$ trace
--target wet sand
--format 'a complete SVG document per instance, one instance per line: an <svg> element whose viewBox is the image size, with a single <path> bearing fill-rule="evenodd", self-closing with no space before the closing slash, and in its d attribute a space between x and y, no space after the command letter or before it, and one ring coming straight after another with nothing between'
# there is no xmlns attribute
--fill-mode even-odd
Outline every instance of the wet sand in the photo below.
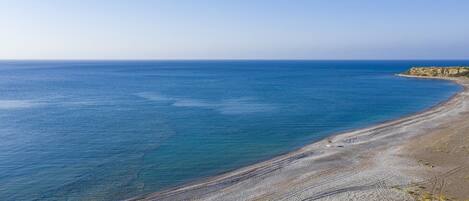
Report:
<svg viewBox="0 0 469 201"><path fill-rule="evenodd" d="M195 183L131 199L133 200L295 200L411 200L445 196L457 198L461 200L469 198L469 159L469 79L453 79L452 80L464 86L464 90L445 102L425 111L414 115L356 131L339 134L306 146L296 151L253 165Z"/></svg>

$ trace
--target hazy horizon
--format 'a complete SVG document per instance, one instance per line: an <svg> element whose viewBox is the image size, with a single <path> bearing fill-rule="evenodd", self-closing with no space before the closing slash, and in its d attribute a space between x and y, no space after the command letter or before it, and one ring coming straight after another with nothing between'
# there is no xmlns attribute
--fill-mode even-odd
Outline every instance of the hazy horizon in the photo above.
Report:
<svg viewBox="0 0 469 201"><path fill-rule="evenodd" d="M469 59L464 58L462 59L440 59L436 58L424 59L398 59L400 58L392 59L359 59L361 58L353 59L287 59L282 58L278 59L274 58L270 59L264 59L250 58L246 59L242 58L232 59L229 58L225 59L222 58L218 59L205 58L197 59L187 59L183 58L167 59L134 59L130 58L130 59L125 58L107 59L89 59L85 58L81 59L34 59L22 58L20 59L0 59L0 61L8 62L9 61L41 62L43 61L46 62L51 61L49 62L59 61L63 62L72 61L70 62L76 61L80 62L81 61L85 62L90 61L90 62L122 61L124 62L127 61L131 62L136 61L134 62L143 61L141 62L148 61L150 62L155 61L155 62L162 61L352 61L350 62L357 61L469 61Z"/></svg>
<svg viewBox="0 0 469 201"><path fill-rule="evenodd" d="M254 1L213 1L207 0L194 2L181 0L175 1L127 1L123 0L109 1L68 1L0 0L0 42L0 60L464 60L469 58L469 26L466 21L469 17L469 2L457 0L441 1L374 1L368 0L349 2L327 1L270 1L264 0Z"/></svg>

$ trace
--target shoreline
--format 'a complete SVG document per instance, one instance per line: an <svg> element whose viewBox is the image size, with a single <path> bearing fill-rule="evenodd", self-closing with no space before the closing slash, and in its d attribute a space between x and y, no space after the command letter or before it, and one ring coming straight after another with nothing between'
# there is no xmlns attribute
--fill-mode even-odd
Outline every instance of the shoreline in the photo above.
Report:
<svg viewBox="0 0 469 201"><path fill-rule="evenodd" d="M413 200L412 195L400 189L415 183L421 182L426 178L409 172L414 172L421 167L418 163L407 157L402 157L400 151L407 142L424 134L422 131L436 126L435 122L449 121L451 116L457 116L469 109L461 106L469 99L468 81L463 79L398 75L402 77L451 80L464 88L447 100L425 110L406 116L361 129L336 134L293 151L274 158L216 176L210 177L200 181L129 199L130 200L290 200L314 200L323 199L356 200L379 200L384 198L390 200Z"/></svg>

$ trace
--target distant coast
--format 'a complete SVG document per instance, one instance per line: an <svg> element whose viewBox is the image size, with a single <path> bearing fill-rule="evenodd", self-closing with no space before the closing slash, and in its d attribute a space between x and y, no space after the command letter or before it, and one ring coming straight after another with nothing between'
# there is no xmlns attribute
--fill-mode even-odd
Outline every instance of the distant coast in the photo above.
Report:
<svg viewBox="0 0 469 201"><path fill-rule="evenodd" d="M411 68L407 71L401 74L402 75L416 76L423 77L468 77L469 79L469 67L465 66L460 66L440 67L433 66L431 67L413 67Z"/></svg>
<svg viewBox="0 0 469 201"><path fill-rule="evenodd" d="M363 129L336 135L304 147L296 151L256 164L199 182L135 198L130 200L451 200L469 200L469 132L469 80L463 66L456 70L448 68L436 67L426 68L420 67L411 69L400 75L405 77L441 79L451 80L463 86L463 90L445 102L419 113Z"/></svg>

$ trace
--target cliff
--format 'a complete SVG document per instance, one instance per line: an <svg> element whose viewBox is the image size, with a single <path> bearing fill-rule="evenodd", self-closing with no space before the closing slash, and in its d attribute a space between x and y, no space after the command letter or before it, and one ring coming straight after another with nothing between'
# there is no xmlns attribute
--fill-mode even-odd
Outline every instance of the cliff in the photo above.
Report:
<svg viewBox="0 0 469 201"><path fill-rule="evenodd" d="M418 76L439 77L460 77L464 76L469 77L469 67L462 66L442 67L435 67L431 66L433 67L413 67L409 70L403 74L407 75Z"/></svg>

